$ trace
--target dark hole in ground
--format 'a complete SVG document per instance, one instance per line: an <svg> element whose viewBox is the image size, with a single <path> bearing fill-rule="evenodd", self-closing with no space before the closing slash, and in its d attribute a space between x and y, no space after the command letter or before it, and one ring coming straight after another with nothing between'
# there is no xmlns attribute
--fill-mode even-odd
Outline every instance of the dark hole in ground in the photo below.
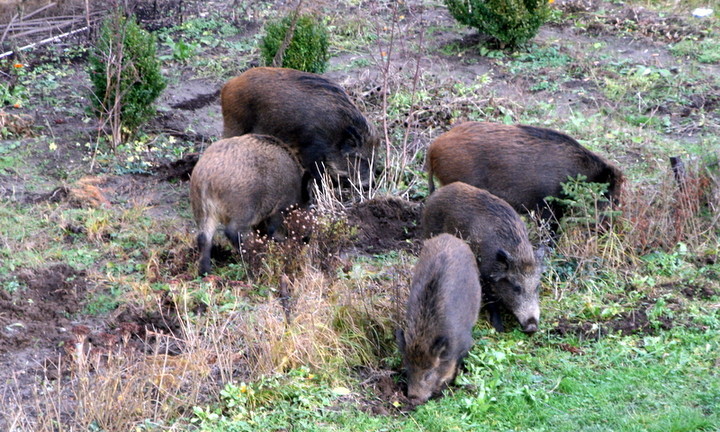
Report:
<svg viewBox="0 0 720 432"><path fill-rule="evenodd" d="M349 224L358 228L358 233L355 245L358 249L368 253L381 253L390 250L406 250L416 252L421 248L420 231L420 220L422 209L421 204L394 197L382 197L365 201L351 208L348 212L348 220Z"/></svg>
<svg viewBox="0 0 720 432"><path fill-rule="evenodd" d="M699 299L708 300L714 297L720 296L720 292L714 287L706 285L689 285L682 288L681 292L687 297L691 299Z"/></svg>
<svg viewBox="0 0 720 432"><path fill-rule="evenodd" d="M67 187L63 186L59 186L49 192L45 193L28 193L25 198L25 202L29 204L33 204L45 202L54 203L58 203L64 200L68 197L70 191Z"/></svg>
<svg viewBox="0 0 720 432"><path fill-rule="evenodd" d="M175 161L165 163L155 168L155 173L162 179L166 181L177 180L189 180L193 170L199 158L199 153L190 153Z"/></svg>

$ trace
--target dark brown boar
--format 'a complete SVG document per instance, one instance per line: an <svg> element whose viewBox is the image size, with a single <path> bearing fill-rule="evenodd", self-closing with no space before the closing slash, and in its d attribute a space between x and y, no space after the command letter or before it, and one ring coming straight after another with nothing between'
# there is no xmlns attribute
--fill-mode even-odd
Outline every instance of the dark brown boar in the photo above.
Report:
<svg viewBox="0 0 720 432"><path fill-rule="evenodd" d="M449 234L441 234L425 241L414 271L406 312L405 330L397 330L397 341L403 357L403 365L407 374L408 396L412 403L419 404L426 401L434 394L438 393L455 378L459 365L473 344L472 329L477 319L481 303L481 289L475 256L465 242Z"/></svg>
<svg viewBox="0 0 720 432"><path fill-rule="evenodd" d="M538 330L540 312L539 305L539 284L542 271L541 263L544 248L535 253L529 241L526 227L516 211L506 202L484 190L459 182L455 182L440 188L428 198L422 217L422 228L425 239L443 232L456 235L468 242L477 259L486 302L492 324L499 331L504 331L497 300L513 313L526 333L532 333Z"/></svg>
<svg viewBox="0 0 720 432"><path fill-rule="evenodd" d="M372 157L379 140L376 131L339 85L315 74L284 68L259 67L250 69L226 82L221 92L221 101L224 126L224 137L238 136L247 133L259 133L273 136L298 149L304 167L314 179L319 180L325 167L332 175L357 181L366 187L370 182Z"/></svg>
<svg viewBox="0 0 720 432"><path fill-rule="evenodd" d="M267 235L273 236L282 223L282 211L293 205L301 203L302 168L297 157L280 141L273 137L251 134L221 140L210 145L199 159L192 173L190 184L190 198L194 216L200 232L197 236L197 244L200 251L199 275L208 274L211 268L211 254L212 238L219 223L225 225L225 234L233 245L239 249L243 237L262 224L266 224Z"/></svg>
<svg viewBox="0 0 720 432"><path fill-rule="evenodd" d="M619 204L620 193L624 177L621 171L607 160L585 148L572 138L562 133L549 129L520 125L508 125L484 122L464 122L436 138L429 147L426 160L430 192L434 189L433 175L444 185L459 181L484 189L508 202L515 210L522 213L537 210L543 219L560 218L562 209L555 205L549 205L544 201L547 196L560 197L562 192L561 183L580 174L586 176L589 182L608 183L607 198L615 205Z"/></svg>

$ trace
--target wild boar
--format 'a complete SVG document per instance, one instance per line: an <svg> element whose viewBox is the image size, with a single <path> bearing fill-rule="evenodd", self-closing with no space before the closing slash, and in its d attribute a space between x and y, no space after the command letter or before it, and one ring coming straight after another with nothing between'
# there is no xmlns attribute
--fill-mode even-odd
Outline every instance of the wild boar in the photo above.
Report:
<svg viewBox="0 0 720 432"><path fill-rule="evenodd" d="M477 259L486 302L486 307L490 314L490 321L498 331L504 331L497 300L513 313L526 333L534 333L538 329L540 313L539 304L539 289L542 270L541 262L544 249L534 252L529 240L526 226L513 208L503 200L483 190L458 181L439 188L427 200L421 223L424 237L428 238L443 232L453 234L467 241Z"/></svg>
<svg viewBox="0 0 720 432"><path fill-rule="evenodd" d="M465 242L449 234L441 234L425 241L415 268L407 304L405 330L399 329L396 335L408 381L408 397L413 404L425 403L433 394L438 393L455 378L458 368L473 344L472 329L477 319L481 304L481 289L475 256Z"/></svg>
<svg viewBox="0 0 720 432"><path fill-rule="evenodd" d="M372 157L379 140L376 129L350 100L343 88L327 79L315 74L284 68L256 67L248 70L227 82L221 90L221 101L224 126L224 137L238 136L247 133L257 133L271 135L298 149L303 166L315 180L319 180L326 167L335 176L360 182L364 187L370 183Z"/></svg>
<svg viewBox="0 0 720 432"><path fill-rule="evenodd" d="M303 204L301 194L302 170L298 157L283 143L274 137L250 134L218 141L209 146L199 159L192 173L190 184L190 197L194 218L198 226L197 245L200 252L199 271L200 276L210 273L212 239L218 224L224 224L226 236L235 247L239 248L243 238L254 229L265 223L268 236L273 236L282 223L282 211L295 204Z"/></svg>
<svg viewBox="0 0 720 432"><path fill-rule="evenodd" d="M577 141L567 135L550 129L520 125L508 125L485 122L465 122L440 135L430 145L427 153L426 166L428 172L430 193L434 188L433 175L444 185L459 181L484 189L508 202L517 212L524 213L536 210L545 221L555 217L558 221L562 215L562 209L545 201L547 196L560 197L562 192L561 183L580 174L586 176L589 182L608 183L607 198L615 205L619 204L621 189L624 179L622 172L610 162L580 145Z"/></svg>

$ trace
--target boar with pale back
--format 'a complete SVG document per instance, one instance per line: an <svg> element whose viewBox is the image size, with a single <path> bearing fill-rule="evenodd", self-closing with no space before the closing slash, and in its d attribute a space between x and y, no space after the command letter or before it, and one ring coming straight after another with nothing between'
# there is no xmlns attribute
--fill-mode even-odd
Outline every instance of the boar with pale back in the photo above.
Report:
<svg viewBox="0 0 720 432"><path fill-rule="evenodd" d="M426 160L429 179L429 187L431 194L435 187L433 177L437 178L443 185L458 181L486 190L506 201L518 212L539 211L542 219L561 218L562 209L545 201L546 196L559 197L562 193L562 183L581 175L585 176L588 182L608 183L607 198L614 205L619 205L621 189L624 179L622 172L613 164L582 146L574 139L562 133L550 129L520 125L508 125L485 122L466 122L452 128L434 140L429 147Z"/></svg>
<svg viewBox="0 0 720 432"><path fill-rule="evenodd" d="M439 392L454 379L461 362L473 344L472 329L477 319L481 303L481 290L475 256L465 242L449 234L441 234L425 241L414 271L406 312L405 330L397 330L397 340L402 356L408 384L408 397L414 405L423 403Z"/></svg>
<svg viewBox="0 0 720 432"><path fill-rule="evenodd" d="M264 227L269 236L273 236L282 223L282 212L295 204L303 204L301 191L302 179L302 167L293 150L274 137L250 134L221 140L210 145L199 159L192 173L190 184L190 197L194 218L200 231L197 237L197 245L200 252L199 272L201 276L210 272L212 240L218 224L224 225L226 235L235 248L239 248L243 238L259 227Z"/></svg>
<svg viewBox="0 0 720 432"><path fill-rule="evenodd" d="M273 136L298 149L304 167L313 179L319 181L325 168L334 176L359 182L364 186L368 186L372 175L371 162L379 140L377 132L340 86L318 75L285 68L258 67L250 69L226 83L221 92L221 101L224 126L224 138L250 133L259 133Z"/></svg>
<svg viewBox="0 0 720 432"><path fill-rule="evenodd" d="M477 258L487 307L491 322L498 331L504 331L498 301L514 314L525 333L537 332L540 318L539 295L542 257L544 249L534 252L524 223L518 214L508 203L484 190L459 182L455 182L437 189L428 199L422 217L423 236L428 238L443 232L455 235L467 241Z"/></svg>

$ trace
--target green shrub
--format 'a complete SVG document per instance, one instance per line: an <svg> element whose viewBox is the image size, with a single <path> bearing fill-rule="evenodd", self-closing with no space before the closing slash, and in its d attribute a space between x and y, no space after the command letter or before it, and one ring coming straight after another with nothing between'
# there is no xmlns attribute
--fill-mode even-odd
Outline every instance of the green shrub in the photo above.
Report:
<svg viewBox="0 0 720 432"><path fill-rule="evenodd" d="M315 73L322 73L326 69L328 57L328 33L325 25L312 15L301 15L297 19L291 40L284 52L280 66ZM293 21L293 13L277 21L268 22L265 27L265 36L260 43L260 49L263 60L266 65L271 66L276 55L284 41Z"/></svg>
<svg viewBox="0 0 720 432"><path fill-rule="evenodd" d="M160 71L160 64L156 54L156 41L153 35L139 27L133 15L126 18L120 11L115 11L103 22L98 39L89 59L89 72L93 87L93 111L99 116L120 116L116 125L120 125L124 135L132 135L138 127L155 114L154 101L166 86L166 82Z"/></svg>
<svg viewBox="0 0 720 432"><path fill-rule="evenodd" d="M444 0L453 17L460 23L476 28L481 32L496 39L500 48L513 47L525 43L535 36L539 28L548 18L550 14L549 0Z"/></svg>

